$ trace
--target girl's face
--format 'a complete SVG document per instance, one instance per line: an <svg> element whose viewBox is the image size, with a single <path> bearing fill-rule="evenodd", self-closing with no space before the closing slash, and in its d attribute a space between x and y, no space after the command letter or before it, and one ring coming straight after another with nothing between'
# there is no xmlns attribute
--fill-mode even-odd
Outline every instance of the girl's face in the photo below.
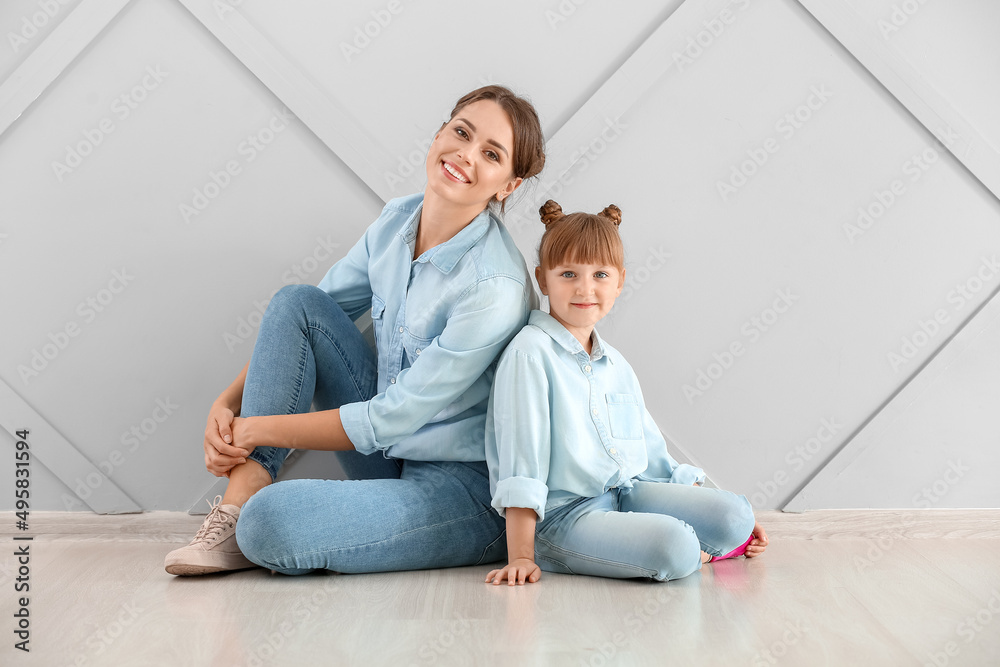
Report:
<svg viewBox="0 0 1000 667"><path fill-rule="evenodd" d="M542 293L549 298L550 314L582 342L588 339L595 325L610 311L623 287L626 274L613 266L579 263L565 261L551 268L536 267L536 278Z"/></svg>
<svg viewBox="0 0 1000 667"><path fill-rule="evenodd" d="M485 206L495 195L500 201L510 195L523 179L514 176L511 155L514 137L511 121L499 105L490 100L480 100L464 107L439 131L428 151L426 167L429 188L444 199L463 206Z"/></svg>

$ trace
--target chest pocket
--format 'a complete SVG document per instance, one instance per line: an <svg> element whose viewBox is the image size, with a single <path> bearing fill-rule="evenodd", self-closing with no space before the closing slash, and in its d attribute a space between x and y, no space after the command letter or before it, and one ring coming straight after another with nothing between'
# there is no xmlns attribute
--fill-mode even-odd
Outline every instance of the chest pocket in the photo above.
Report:
<svg viewBox="0 0 1000 667"><path fill-rule="evenodd" d="M403 336L403 343L404 349L410 364L411 365L415 363L421 353L433 342L434 338L424 338L412 335L408 330Z"/></svg>
<svg viewBox="0 0 1000 667"><path fill-rule="evenodd" d="M377 350L382 343L382 330L384 322L384 317L385 303L378 297L373 294L372 301L371 314L376 345Z"/></svg>
<svg viewBox="0 0 1000 667"><path fill-rule="evenodd" d="M606 397L608 406L609 422L612 437L619 439L632 440L641 439L643 435L641 409L634 394L608 393Z"/></svg>

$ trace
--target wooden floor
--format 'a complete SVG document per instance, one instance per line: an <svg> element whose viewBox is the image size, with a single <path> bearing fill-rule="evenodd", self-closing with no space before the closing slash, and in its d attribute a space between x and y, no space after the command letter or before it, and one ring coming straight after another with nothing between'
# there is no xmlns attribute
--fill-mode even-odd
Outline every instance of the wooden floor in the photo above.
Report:
<svg viewBox="0 0 1000 667"><path fill-rule="evenodd" d="M163 555L192 537L202 518L173 513L110 516L33 512L30 548L30 655L15 649L16 567L13 513L0 513L0 538L4 543L0 587L0 665L175 665L179 666L332 665L580 666L631 665L1000 665L1000 510L928 511L811 512L802 514L759 513L772 543L764 557L719 562L685 579L663 584L544 574L540 584L514 588L486 585L484 567L368 575L319 574L288 578L262 569L198 578L175 578L162 571Z"/></svg>

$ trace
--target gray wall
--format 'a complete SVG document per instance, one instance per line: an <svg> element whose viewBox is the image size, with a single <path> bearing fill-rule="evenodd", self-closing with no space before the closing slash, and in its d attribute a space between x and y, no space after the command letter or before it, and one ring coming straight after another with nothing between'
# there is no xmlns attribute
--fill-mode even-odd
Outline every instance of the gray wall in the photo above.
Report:
<svg viewBox="0 0 1000 667"><path fill-rule="evenodd" d="M1000 493L989 472L999 465L997 401L1000 397L1000 306L991 300L1000 285L1000 126L996 80L1000 51L990 31L1000 17L993 1L720 0L614 3L609 0L481 3L373 1L349 3L165 0L10 0L0 7L0 150L0 453L0 509L14 508L16 430L30 428L32 509L111 512L197 508L222 487L203 467L202 436L208 406L249 358L261 312L277 287L294 282L314 283L353 244L387 199L423 188L423 156L432 134L460 94L490 81L507 84L535 101L549 142L548 169L516 198L507 223L530 262L541 230L533 211L550 196L569 210L599 210L612 201L622 207L629 260L627 289L601 330L637 367L649 406L678 458L704 466L714 484L749 496L757 508L999 507ZM332 456L307 452L287 467L288 476L338 475Z"/></svg>

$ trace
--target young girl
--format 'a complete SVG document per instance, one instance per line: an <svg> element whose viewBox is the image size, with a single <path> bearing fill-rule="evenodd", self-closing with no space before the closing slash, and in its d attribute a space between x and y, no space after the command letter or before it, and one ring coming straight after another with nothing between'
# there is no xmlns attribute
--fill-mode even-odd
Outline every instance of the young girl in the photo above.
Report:
<svg viewBox="0 0 1000 667"><path fill-rule="evenodd" d="M523 257L491 207L501 209L522 181L539 173L544 163L541 128L533 106L501 86L486 86L462 97L434 138L426 159L427 185L423 193L392 200L349 253L329 270L318 287L297 284L278 291L265 313L249 364L210 409L204 444L207 470L230 479L224 497L216 504L191 543L166 555L165 569L172 574L191 575L261 566L292 575L316 569L363 572L473 565L503 557L503 521L491 510L484 447L485 416L495 359L525 322L535 298ZM299 480L272 483L290 448L341 451L341 464L355 481ZM352 321L371 308L377 349L374 355Z"/></svg>
<svg viewBox="0 0 1000 667"><path fill-rule="evenodd" d="M644 577L662 581L685 577L710 560L762 554L767 542L766 532L755 522L748 499L722 490L700 487L706 477L701 469L674 461L667 451L665 441L644 405L636 375L622 356L599 336L594 326L610 311L625 282L624 251L618 231L622 212L613 204L597 215L578 213L565 215L551 199L539 209L546 230L541 241L536 278L543 294L549 297L550 314L532 310L527 326L515 336L500 359L487 415L486 453L491 477L492 505L507 521L508 566L489 572L486 582L517 584L539 581L540 570L620 578Z"/></svg>

